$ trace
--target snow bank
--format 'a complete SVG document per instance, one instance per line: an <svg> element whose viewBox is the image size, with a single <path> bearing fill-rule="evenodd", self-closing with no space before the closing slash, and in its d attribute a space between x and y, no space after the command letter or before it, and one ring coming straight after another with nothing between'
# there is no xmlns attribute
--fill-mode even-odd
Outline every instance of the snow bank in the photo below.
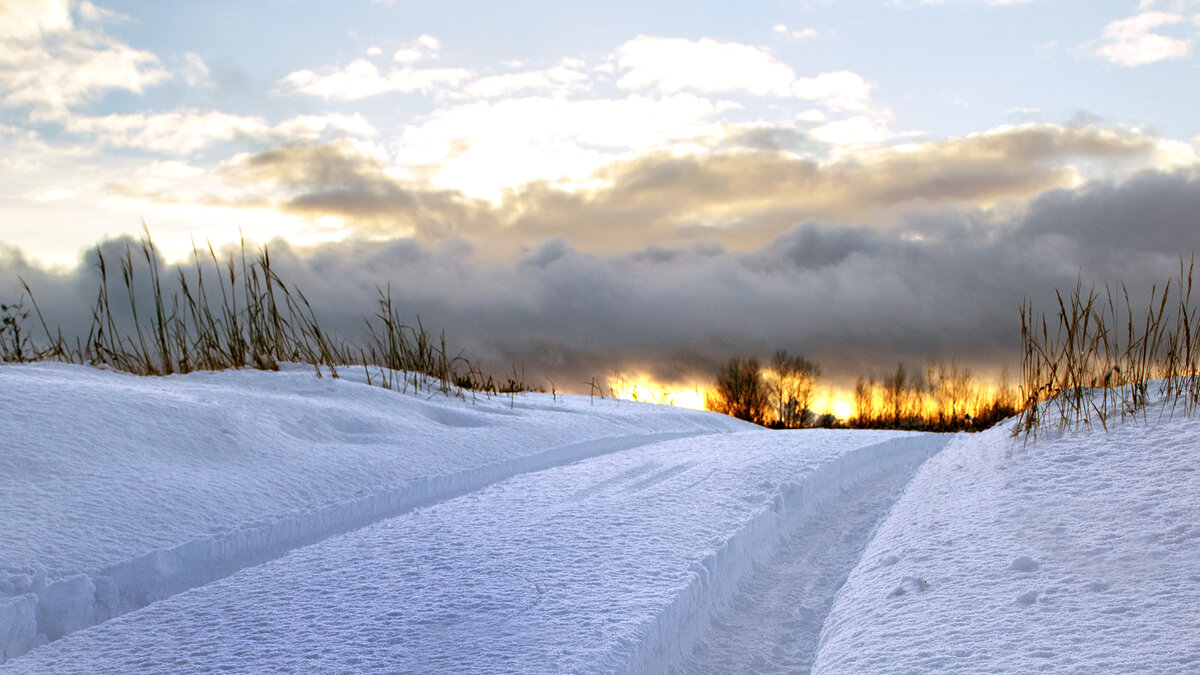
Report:
<svg viewBox="0 0 1200 675"><path fill-rule="evenodd" d="M1176 673L1200 669L1200 420L1154 421L1111 425L1109 435L1096 431L1054 438L1049 433L1024 447L1004 427L957 439L917 473L840 592L822 635L814 673L1011 672L1109 672Z"/></svg>
<svg viewBox="0 0 1200 675"><path fill-rule="evenodd" d="M317 379L310 369L293 368L280 373L237 371L150 379L56 363L0 367L0 409L12 412L0 450L0 529L6 541L0 552L0 663L35 646L333 535L470 491L519 473L538 470L663 439L747 428L742 422L707 413L610 400L540 395L473 401L397 394L347 379Z"/></svg>

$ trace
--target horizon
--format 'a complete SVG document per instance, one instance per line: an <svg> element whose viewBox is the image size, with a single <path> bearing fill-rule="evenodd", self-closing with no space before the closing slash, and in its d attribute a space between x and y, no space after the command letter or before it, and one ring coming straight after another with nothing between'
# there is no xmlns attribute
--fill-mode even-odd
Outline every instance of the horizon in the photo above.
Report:
<svg viewBox="0 0 1200 675"><path fill-rule="evenodd" d="M9 186L0 206L0 302L19 298L18 274L29 281L48 318L69 325L85 317L92 246L115 250L147 227L168 263L184 262L195 245L269 244L284 278L307 293L325 324L348 334L372 311L372 288L391 285L400 308L497 373L516 367L560 384L626 372L646 392L702 395L720 366L733 355L765 358L779 348L817 361L825 373L817 398L832 387L841 406L854 378L957 359L986 382L1016 364L1020 301L1050 310L1055 291L1083 283L1126 283L1136 304L1200 246L1200 77L1200 1L1082 2L1031 0L892 0L873 3L759 2L732 9L719 3L594 4L358 2L339 5L45 1L8 2L0 10L0 163Z"/></svg>

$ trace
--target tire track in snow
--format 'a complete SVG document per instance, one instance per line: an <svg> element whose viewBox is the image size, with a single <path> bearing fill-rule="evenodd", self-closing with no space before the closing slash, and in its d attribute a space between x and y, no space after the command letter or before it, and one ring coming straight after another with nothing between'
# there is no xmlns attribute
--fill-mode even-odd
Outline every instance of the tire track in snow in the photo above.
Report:
<svg viewBox="0 0 1200 675"><path fill-rule="evenodd" d="M835 501L817 507L810 516L784 535L784 539L765 565L753 573L679 668L685 672L727 672L784 673L809 672L814 659L824 621L832 606L836 594L860 558L876 528L899 495L910 474L883 475L855 483Z"/></svg>
<svg viewBox="0 0 1200 675"><path fill-rule="evenodd" d="M5 605L0 616L0 635L12 649L0 651L0 655L13 658L32 648L177 594L225 578L245 568L265 563L289 552L417 509L462 496L521 474L531 473L663 441L700 436L714 432L698 430L608 437L554 448L535 454L508 459L446 475L427 477L364 497L245 525L213 536L195 539L168 549L157 550L102 569L48 581L43 574L32 580L30 592Z"/></svg>
<svg viewBox="0 0 1200 675"><path fill-rule="evenodd" d="M695 577L649 629L630 666L630 672L664 672L687 673L722 672L784 673L807 672L812 666L824 621L836 594L861 557L874 532L919 466L943 448L950 438L928 435L895 439L853 451L806 478L804 482L782 490L773 508L747 523L693 570Z"/></svg>

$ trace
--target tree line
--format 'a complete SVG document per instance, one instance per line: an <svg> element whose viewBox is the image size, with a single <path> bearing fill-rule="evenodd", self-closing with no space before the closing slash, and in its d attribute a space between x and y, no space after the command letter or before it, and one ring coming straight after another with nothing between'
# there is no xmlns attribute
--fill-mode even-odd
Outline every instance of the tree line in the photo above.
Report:
<svg viewBox="0 0 1200 675"><path fill-rule="evenodd" d="M853 412L850 418L841 421L829 412L816 413L813 406L821 375L820 364L782 350L772 355L764 369L755 358L733 357L719 372L704 401L708 409L774 428L834 427L881 428L933 431L983 430L1018 412L1016 391L1003 372L998 382L988 385L974 378L970 370L953 360L949 363L929 363L921 370L911 371L901 361L894 371L882 377L858 377L853 392Z"/></svg>

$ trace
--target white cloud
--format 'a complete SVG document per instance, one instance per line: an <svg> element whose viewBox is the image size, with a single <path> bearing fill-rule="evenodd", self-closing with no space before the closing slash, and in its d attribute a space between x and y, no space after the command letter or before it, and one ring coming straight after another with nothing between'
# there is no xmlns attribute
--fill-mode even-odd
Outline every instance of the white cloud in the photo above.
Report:
<svg viewBox="0 0 1200 675"><path fill-rule="evenodd" d="M397 160L408 176L425 179L440 187L459 189L473 196L496 199L503 188L514 187L532 180L584 180L599 165L631 152L665 148L701 136L720 133L720 126L708 120L718 111L713 101L681 92L661 99L635 95L624 99L596 99L576 101L538 96L470 103L440 110L424 123L406 128L397 144Z"/></svg>
<svg viewBox="0 0 1200 675"><path fill-rule="evenodd" d="M422 59L422 54L419 50L408 48L403 48L394 53L393 58L395 61L403 63L414 63Z"/></svg>
<svg viewBox="0 0 1200 675"><path fill-rule="evenodd" d="M626 72L617 85L627 89L653 88L668 94L684 91L695 91L708 93L744 91L753 94L785 97L791 95L796 76L791 67L779 61L766 50L738 43L717 41L709 38L693 41L685 39L640 36L617 48L618 65Z"/></svg>
<svg viewBox="0 0 1200 675"><path fill-rule="evenodd" d="M784 41L793 41L815 39L821 36L816 29L809 27L797 30L790 29L787 25L781 23L773 25L770 36L774 39Z"/></svg>
<svg viewBox="0 0 1200 675"><path fill-rule="evenodd" d="M75 27L70 12L70 4L65 0L45 1L39 0L10 0L0 4L0 40L38 40L43 36L69 32Z"/></svg>
<svg viewBox="0 0 1200 675"><path fill-rule="evenodd" d="M441 46L440 40L433 36L425 34L407 43L393 53L392 60L401 65L383 70L367 59L357 59L343 67L328 67L317 70L307 69L292 72L277 82L275 94L303 93L327 99L358 100L391 92L408 93L417 92L428 93L447 86L455 87L474 76L469 70L458 68L420 68L415 65L419 62L438 59ZM382 56L382 49L376 45L365 50L368 56Z"/></svg>
<svg viewBox="0 0 1200 675"><path fill-rule="evenodd" d="M706 93L723 93L744 92L760 96L793 97L816 101L832 109L862 111L868 108L872 85L856 73L845 71L822 73L814 77L798 77L791 67L779 61L767 50L737 43L721 42L706 38L696 41L674 38L639 36L617 49L618 65L626 71L617 85L629 89L653 88L663 93L694 91Z"/></svg>
<svg viewBox="0 0 1200 675"><path fill-rule="evenodd" d="M50 188L37 194L32 197L32 201L42 203L60 201L71 199L77 196L77 192L73 190L62 188Z"/></svg>
<svg viewBox="0 0 1200 675"><path fill-rule="evenodd" d="M98 7L88 0L81 0L77 6L77 12L82 20L90 22L115 22L127 20L128 17L110 9Z"/></svg>
<svg viewBox="0 0 1200 675"><path fill-rule="evenodd" d="M327 99L356 100L391 92L409 93L418 91L426 93L448 86L456 86L473 75L468 70L456 68L441 68L421 69L409 67L394 68L385 73L365 59L358 59L341 69L303 70L292 72L278 82L277 93L303 93Z"/></svg>
<svg viewBox="0 0 1200 675"><path fill-rule="evenodd" d="M1092 54L1109 62L1126 67L1133 67L1186 57L1191 47L1191 40L1172 37L1153 32L1158 28L1183 22L1184 17L1178 14L1156 11L1145 11L1130 18L1110 22L1105 28L1101 39L1088 45Z"/></svg>
<svg viewBox="0 0 1200 675"><path fill-rule="evenodd" d="M375 134L375 129L360 115L312 115L295 117L272 127L259 117L248 117L215 112L201 113L193 109L153 114L115 114L99 117L71 117L64 122L64 129L70 133L89 136L97 143L111 147L140 149L163 154L178 156L191 154L217 143L242 138L261 141L309 142L319 140L325 131L367 137Z"/></svg>
<svg viewBox="0 0 1200 675"><path fill-rule="evenodd" d="M329 131L366 138L376 135L377 130L360 114L350 115L341 114L307 115L297 116L272 127L272 134L288 139L311 141L318 140L325 132Z"/></svg>
<svg viewBox="0 0 1200 675"><path fill-rule="evenodd" d="M189 86L194 86L209 79L210 71L200 55L190 52L185 55L186 66L179 71L179 74Z"/></svg>
<svg viewBox="0 0 1200 675"><path fill-rule="evenodd" d="M798 121L817 124L825 122L827 119L827 115L822 111L815 109L811 109L796 115L796 120Z"/></svg>
<svg viewBox="0 0 1200 675"><path fill-rule="evenodd" d="M169 75L153 53L134 49L101 33L77 28L72 19L69 5L65 0L37 2L19 0L0 4L0 101L9 106L33 106L32 116L37 119L57 118L65 115L69 107L94 99L111 90L125 90L141 94L144 89L167 79ZM88 4L79 6L86 17L103 18L108 15Z"/></svg>
<svg viewBox="0 0 1200 675"><path fill-rule="evenodd" d="M581 69L587 65L576 59L565 59L562 63L549 69L502 74L482 78L468 85L465 91L468 96L483 98L492 98L512 95L518 93L532 91L562 94L590 89L590 78Z"/></svg>
<svg viewBox="0 0 1200 675"><path fill-rule="evenodd" d="M191 110L157 114L114 114L98 117L71 117L64 122L64 129L70 133L90 136L98 143L112 147L137 148L156 152L176 154L189 154L219 141L224 141L239 135L261 136L271 128L260 118L232 115L216 112L201 113Z"/></svg>
<svg viewBox="0 0 1200 675"><path fill-rule="evenodd" d="M895 137L895 133L890 130L887 126L875 120L862 116L858 116L826 123L807 132L813 137L830 145L845 146L877 145Z"/></svg>
<svg viewBox="0 0 1200 675"><path fill-rule="evenodd" d="M794 95L802 99L818 101L834 110L866 111L870 103L870 91L874 87L858 74L850 71L823 72L815 77L798 78L792 86Z"/></svg>
<svg viewBox="0 0 1200 675"><path fill-rule="evenodd" d="M436 59L440 50L440 41L435 37L428 35L422 35L404 47L396 51L393 56L394 61L409 64L423 60Z"/></svg>

